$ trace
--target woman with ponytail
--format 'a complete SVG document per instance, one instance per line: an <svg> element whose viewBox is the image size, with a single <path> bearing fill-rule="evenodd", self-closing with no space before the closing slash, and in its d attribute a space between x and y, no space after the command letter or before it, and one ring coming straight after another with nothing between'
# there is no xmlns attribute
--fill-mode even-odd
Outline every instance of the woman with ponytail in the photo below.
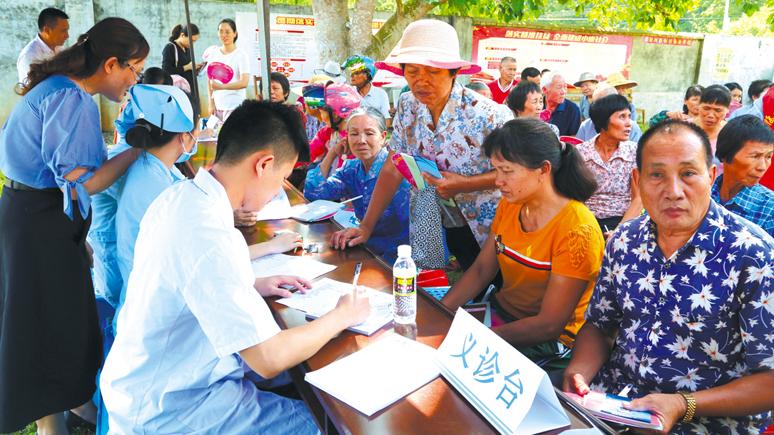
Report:
<svg viewBox="0 0 774 435"><path fill-rule="evenodd" d="M192 42L196 42L199 38L199 28L194 24L190 24L190 27L178 24L174 27L170 36L169 41L162 50L162 69L170 75L178 75L184 78L188 83L193 95L193 78L194 70L198 71L202 64L194 66L190 52L190 47Z"/></svg>
<svg viewBox="0 0 774 435"><path fill-rule="evenodd" d="M149 50L148 43L135 26L122 18L106 18L77 38L77 43L47 60L33 64L21 92L23 99L14 109L0 135L0 170L7 176L0 206L0 321L0 432L13 432L36 420L39 433L66 433L63 411L88 403L94 393L96 373L101 361L100 335L85 238L89 228L91 196L111 185L137 157L139 151L129 150L107 161L101 133L99 111L92 97L98 94L118 103L140 78Z"/></svg>
<svg viewBox="0 0 774 435"><path fill-rule="evenodd" d="M583 203L595 192L596 184L593 176L585 167L578 153L571 145L560 142L547 124L535 118L517 118L494 130L485 140L483 146L496 171L496 184L502 195L488 238L474 263L441 301L453 311L480 292L501 271L504 285L490 300L492 308L492 327L495 332L547 371L567 367L576 332L583 326L585 312L602 260L604 239L593 215Z"/></svg>
<svg viewBox="0 0 774 435"><path fill-rule="evenodd" d="M196 152L195 121L190 101L183 91L173 86L157 85L136 85L129 93L137 120L135 125L126 132L126 142L135 149L141 150L141 154L127 171L123 184L118 193L118 203L115 217L117 256L119 269L123 284L116 310L117 314L125 298L125 293L134 258L134 247L142 218L150 205L163 190L186 177L173 165L187 161Z"/></svg>

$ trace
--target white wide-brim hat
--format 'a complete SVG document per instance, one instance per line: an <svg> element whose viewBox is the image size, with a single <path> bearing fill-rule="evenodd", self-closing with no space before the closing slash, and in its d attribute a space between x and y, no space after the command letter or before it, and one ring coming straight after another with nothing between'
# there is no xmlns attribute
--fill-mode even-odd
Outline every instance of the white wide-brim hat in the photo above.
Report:
<svg viewBox="0 0 774 435"><path fill-rule="evenodd" d="M316 69L314 70L315 74L326 75L333 78L338 77L342 74L342 70L338 63L334 61L327 61L322 68Z"/></svg>
<svg viewBox="0 0 774 435"><path fill-rule="evenodd" d="M387 70L403 77L402 64L416 64L445 69L459 69L459 74L474 74L481 71L481 67L460 57L458 36L454 28L450 25L442 21L431 19L424 19L413 22L407 26L399 42L387 58L383 61L375 63L377 68Z"/></svg>

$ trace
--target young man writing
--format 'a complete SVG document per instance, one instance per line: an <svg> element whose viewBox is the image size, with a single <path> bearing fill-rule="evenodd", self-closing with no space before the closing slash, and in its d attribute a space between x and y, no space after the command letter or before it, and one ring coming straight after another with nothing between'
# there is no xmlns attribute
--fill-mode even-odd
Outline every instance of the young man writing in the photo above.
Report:
<svg viewBox="0 0 774 435"><path fill-rule="evenodd" d="M290 285L303 290L311 284L296 277L278 276L255 280L245 240L234 226L232 210L242 205L257 211L272 198L290 173L300 154L308 152L299 113L292 107L276 103L247 101L236 109L221 128L214 165L209 171L201 169L194 179L174 185L161 194L147 210L140 227L124 308L119 315L116 340L106 361L100 384L109 416L111 433L317 433L317 429L304 403L261 391L244 375L247 368L268 379L314 355L329 339L348 327L364 320L370 311L367 299L347 294L331 313L303 326L280 332L262 296L287 295L281 285Z"/></svg>

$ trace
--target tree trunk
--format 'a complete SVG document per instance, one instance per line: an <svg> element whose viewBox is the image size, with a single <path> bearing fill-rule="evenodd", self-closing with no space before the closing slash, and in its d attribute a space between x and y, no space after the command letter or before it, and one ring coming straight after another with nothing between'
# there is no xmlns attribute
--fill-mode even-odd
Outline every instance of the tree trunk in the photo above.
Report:
<svg viewBox="0 0 774 435"><path fill-rule="evenodd" d="M421 0L415 0L405 3L389 18L377 33L371 40L371 44L365 49L365 54L373 58L378 61L386 58L389 53L400 39L405 28L412 22L422 18L437 6L446 2L446 0L433 1Z"/></svg>
<svg viewBox="0 0 774 435"><path fill-rule="evenodd" d="M345 60L349 52L349 40L347 36L349 34L348 23L348 19L347 0L313 0L312 3L315 20L315 34L317 41L319 56L319 64L321 65L330 60L340 63Z"/></svg>
<svg viewBox="0 0 774 435"><path fill-rule="evenodd" d="M350 22L349 45L351 54L363 54L372 41L372 25L375 6L375 0L357 0L351 13Z"/></svg>

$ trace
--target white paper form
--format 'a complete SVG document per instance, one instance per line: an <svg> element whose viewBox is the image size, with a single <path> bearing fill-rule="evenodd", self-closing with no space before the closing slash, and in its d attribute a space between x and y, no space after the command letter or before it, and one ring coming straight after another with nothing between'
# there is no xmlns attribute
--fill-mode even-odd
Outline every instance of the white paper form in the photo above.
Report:
<svg viewBox="0 0 774 435"><path fill-rule="evenodd" d="M313 283L313 287L305 293L296 292L290 297L277 300L278 303L303 311L312 318L317 318L333 310L342 295L353 291L352 284L333 280L327 277ZM363 297L370 297L371 313L363 323L347 328L352 331L367 335L371 335L393 320L392 309L393 295L365 287Z"/></svg>
<svg viewBox="0 0 774 435"><path fill-rule="evenodd" d="M307 256L293 256L282 254L272 254L252 260L252 268L256 278L261 278L278 275L286 275L297 276L311 281L320 276L337 268L337 266L324 263L313 259Z"/></svg>
<svg viewBox="0 0 774 435"><path fill-rule="evenodd" d="M257 221L271 220L286 219L291 217L292 213L292 209L289 200L285 191L281 188L278 194L263 207L257 214Z"/></svg>
<svg viewBox="0 0 774 435"><path fill-rule="evenodd" d="M421 343L410 340L397 334L390 334L365 348L315 371L307 373L305 377L306 381L366 415L370 416L406 396L436 378L440 373L435 361L435 349Z"/></svg>

